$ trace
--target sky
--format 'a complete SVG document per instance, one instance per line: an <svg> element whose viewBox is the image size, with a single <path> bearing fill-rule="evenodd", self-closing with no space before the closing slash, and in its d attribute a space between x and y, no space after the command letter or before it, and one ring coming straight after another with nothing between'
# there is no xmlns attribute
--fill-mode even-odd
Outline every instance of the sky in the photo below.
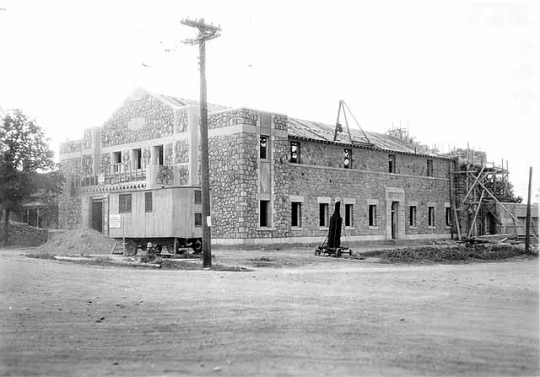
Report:
<svg viewBox="0 0 540 377"><path fill-rule="evenodd" d="M101 126L137 86L153 92L198 100L199 91L198 48L181 42L196 35L195 29L180 24L181 19L203 19L222 28L221 36L207 43L207 69L208 101L227 106L252 108L335 125L339 100L344 100L364 130L383 133L393 127L405 127L416 140L445 152L454 148L472 148L486 152L488 161L508 165L516 193L526 200L529 168L533 167L533 201L540 201L539 127L540 123L540 2L535 0L476 1L444 0L278 0L222 1L57 0L0 0L0 107L5 109L19 108L34 117L50 138L52 149L58 152L59 142L82 138L84 128Z"/></svg>

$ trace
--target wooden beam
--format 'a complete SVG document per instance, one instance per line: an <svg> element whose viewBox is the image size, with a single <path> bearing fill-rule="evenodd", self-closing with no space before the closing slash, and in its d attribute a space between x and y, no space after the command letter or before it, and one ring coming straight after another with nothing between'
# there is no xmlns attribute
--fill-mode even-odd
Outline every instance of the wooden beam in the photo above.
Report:
<svg viewBox="0 0 540 377"><path fill-rule="evenodd" d="M477 177L473 184L469 189L465 197L464 198L461 203L461 207L463 205L472 191L475 187L479 180L482 175L483 171L484 171L485 167L483 167ZM468 183L468 180L467 181Z"/></svg>
<svg viewBox="0 0 540 377"><path fill-rule="evenodd" d="M485 188L482 192L474 217L468 233L468 238L470 237L475 225L477 216L481 207L481 204L486 191Z"/></svg>

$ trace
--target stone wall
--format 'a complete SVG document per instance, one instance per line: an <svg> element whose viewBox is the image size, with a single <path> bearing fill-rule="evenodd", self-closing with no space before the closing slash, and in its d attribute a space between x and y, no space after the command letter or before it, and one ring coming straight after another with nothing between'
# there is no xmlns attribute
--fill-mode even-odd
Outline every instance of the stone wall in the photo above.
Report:
<svg viewBox="0 0 540 377"><path fill-rule="evenodd" d="M80 140L72 140L74 141L69 141L61 143L60 146L60 154L69 154L79 152L83 151L82 150L82 141Z"/></svg>
<svg viewBox="0 0 540 377"><path fill-rule="evenodd" d="M444 178L449 178L448 160L428 156L401 154L394 152L375 150L352 146L297 140L300 144L300 158L301 164L310 165L339 168L343 168L344 154L344 149L352 149L352 170L358 170L380 172L384 173L389 171L389 155L394 153L396 162L396 173L403 174L421 176L427 176L427 160L433 160L433 177Z"/></svg>
<svg viewBox="0 0 540 377"><path fill-rule="evenodd" d="M257 125L258 117L257 112L253 110L245 109L239 109L235 110L213 114L209 114L208 119L208 128L211 129L221 128L241 124L256 126Z"/></svg>
<svg viewBox="0 0 540 377"><path fill-rule="evenodd" d="M187 163L189 160L189 145L187 140L180 140L175 142L175 150L176 154L175 159L175 163Z"/></svg>
<svg viewBox="0 0 540 377"><path fill-rule="evenodd" d="M114 146L129 143L165 137L173 134L175 122L175 117L173 109L162 102L147 94L146 94L139 99L132 101L126 101L122 107L114 113L112 117L104 123L101 133L101 141L102 147ZM180 130L183 126L181 122L177 122L178 124L177 129Z"/></svg>

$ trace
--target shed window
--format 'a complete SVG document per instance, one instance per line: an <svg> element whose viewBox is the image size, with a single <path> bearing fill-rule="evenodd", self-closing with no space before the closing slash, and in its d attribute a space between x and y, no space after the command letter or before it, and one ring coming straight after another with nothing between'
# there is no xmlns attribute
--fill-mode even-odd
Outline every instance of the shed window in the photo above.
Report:
<svg viewBox="0 0 540 377"><path fill-rule="evenodd" d="M300 144L299 142L291 141L290 144L290 162L293 163L300 163Z"/></svg>
<svg viewBox="0 0 540 377"><path fill-rule="evenodd" d="M202 204L202 191L200 190L194 190L194 204Z"/></svg>
<svg viewBox="0 0 540 377"><path fill-rule="evenodd" d="M132 195L130 194L119 194L119 213L129 213L131 212L132 204Z"/></svg>
<svg viewBox="0 0 540 377"><path fill-rule="evenodd" d="M195 223L195 227L202 227L202 213L195 213L195 219L194 217Z"/></svg>
<svg viewBox="0 0 540 377"><path fill-rule="evenodd" d="M146 192L145 195L145 212L152 212L153 208L153 193L151 192Z"/></svg>

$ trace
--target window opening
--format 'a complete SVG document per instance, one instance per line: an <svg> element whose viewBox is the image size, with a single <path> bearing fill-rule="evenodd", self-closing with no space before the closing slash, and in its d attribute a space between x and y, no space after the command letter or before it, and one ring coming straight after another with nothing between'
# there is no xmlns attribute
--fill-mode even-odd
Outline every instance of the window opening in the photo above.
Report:
<svg viewBox="0 0 540 377"><path fill-rule="evenodd" d="M265 200L261 200L260 203L260 227L269 227L270 225L270 201Z"/></svg>
<svg viewBox="0 0 540 377"><path fill-rule="evenodd" d="M416 216L417 210L416 206L410 206L409 209L409 225L412 227L416 227Z"/></svg>
<svg viewBox="0 0 540 377"><path fill-rule="evenodd" d="M266 136L260 136L260 159L267 159L268 157L268 137Z"/></svg>
<svg viewBox="0 0 540 377"><path fill-rule="evenodd" d="M396 171L396 157L394 154L390 154L389 157L388 165L389 167L389 173L395 173Z"/></svg>
<svg viewBox="0 0 540 377"><path fill-rule="evenodd" d="M429 159L427 161L427 176L429 177L433 177L433 160Z"/></svg>
<svg viewBox="0 0 540 377"><path fill-rule="evenodd" d="M131 212L132 202L132 195L130 194L119 194L119 213L129 213Z"/></svg>
<svg viewBox="0 0 540 377"><path fill-rule="evenodd" d="M428 206L428 226L433 227L435 226L435 207L430 206L429 208Z"/></svg>
<svg viewBox="0 0 540 377"><path fill-rule="evenodd" d="M292 202L291 205L291 226L294 227L301 227L301 203L299 202Z"/></svg>
<svg viewBox="0 0 540 377"><path fill-rule="evenodd" d="M377 205L369 205L369 226L372 227L376 227L377 225Z"/></svg>
<svg viewBox="0 0 540 377"><path fill-rule="evenodd" d="M290 162L293 163L300 163L300 144L299 142L291 141L290 144Z"/></svg>
<svg viewBox="0 0 540 377"><path fill-rule="evenodd" d="M329 210L328 212L329 204L327 203L319 203L319 226L324 227L328 227L328 216Z"/></svg>
<svg viewBox="0 0 540 377"><path fill-rule="evenodd" d="M353 204L345 204L345 225L346 227L350 227L353 226Z"/></svg>
<svg viewBox="0 0 540 377"><path fill-rule="evenodd" d="M351 169L352 167L352 149L344 149L344 153L343 166L345 169Z"/></svg>
<svg viewBox="0 0 540 377"><path fill-rule="evenodd" d="M152 212L153 208L153 193L151 192L146 192L145 195L145 212Z"/></svg>

